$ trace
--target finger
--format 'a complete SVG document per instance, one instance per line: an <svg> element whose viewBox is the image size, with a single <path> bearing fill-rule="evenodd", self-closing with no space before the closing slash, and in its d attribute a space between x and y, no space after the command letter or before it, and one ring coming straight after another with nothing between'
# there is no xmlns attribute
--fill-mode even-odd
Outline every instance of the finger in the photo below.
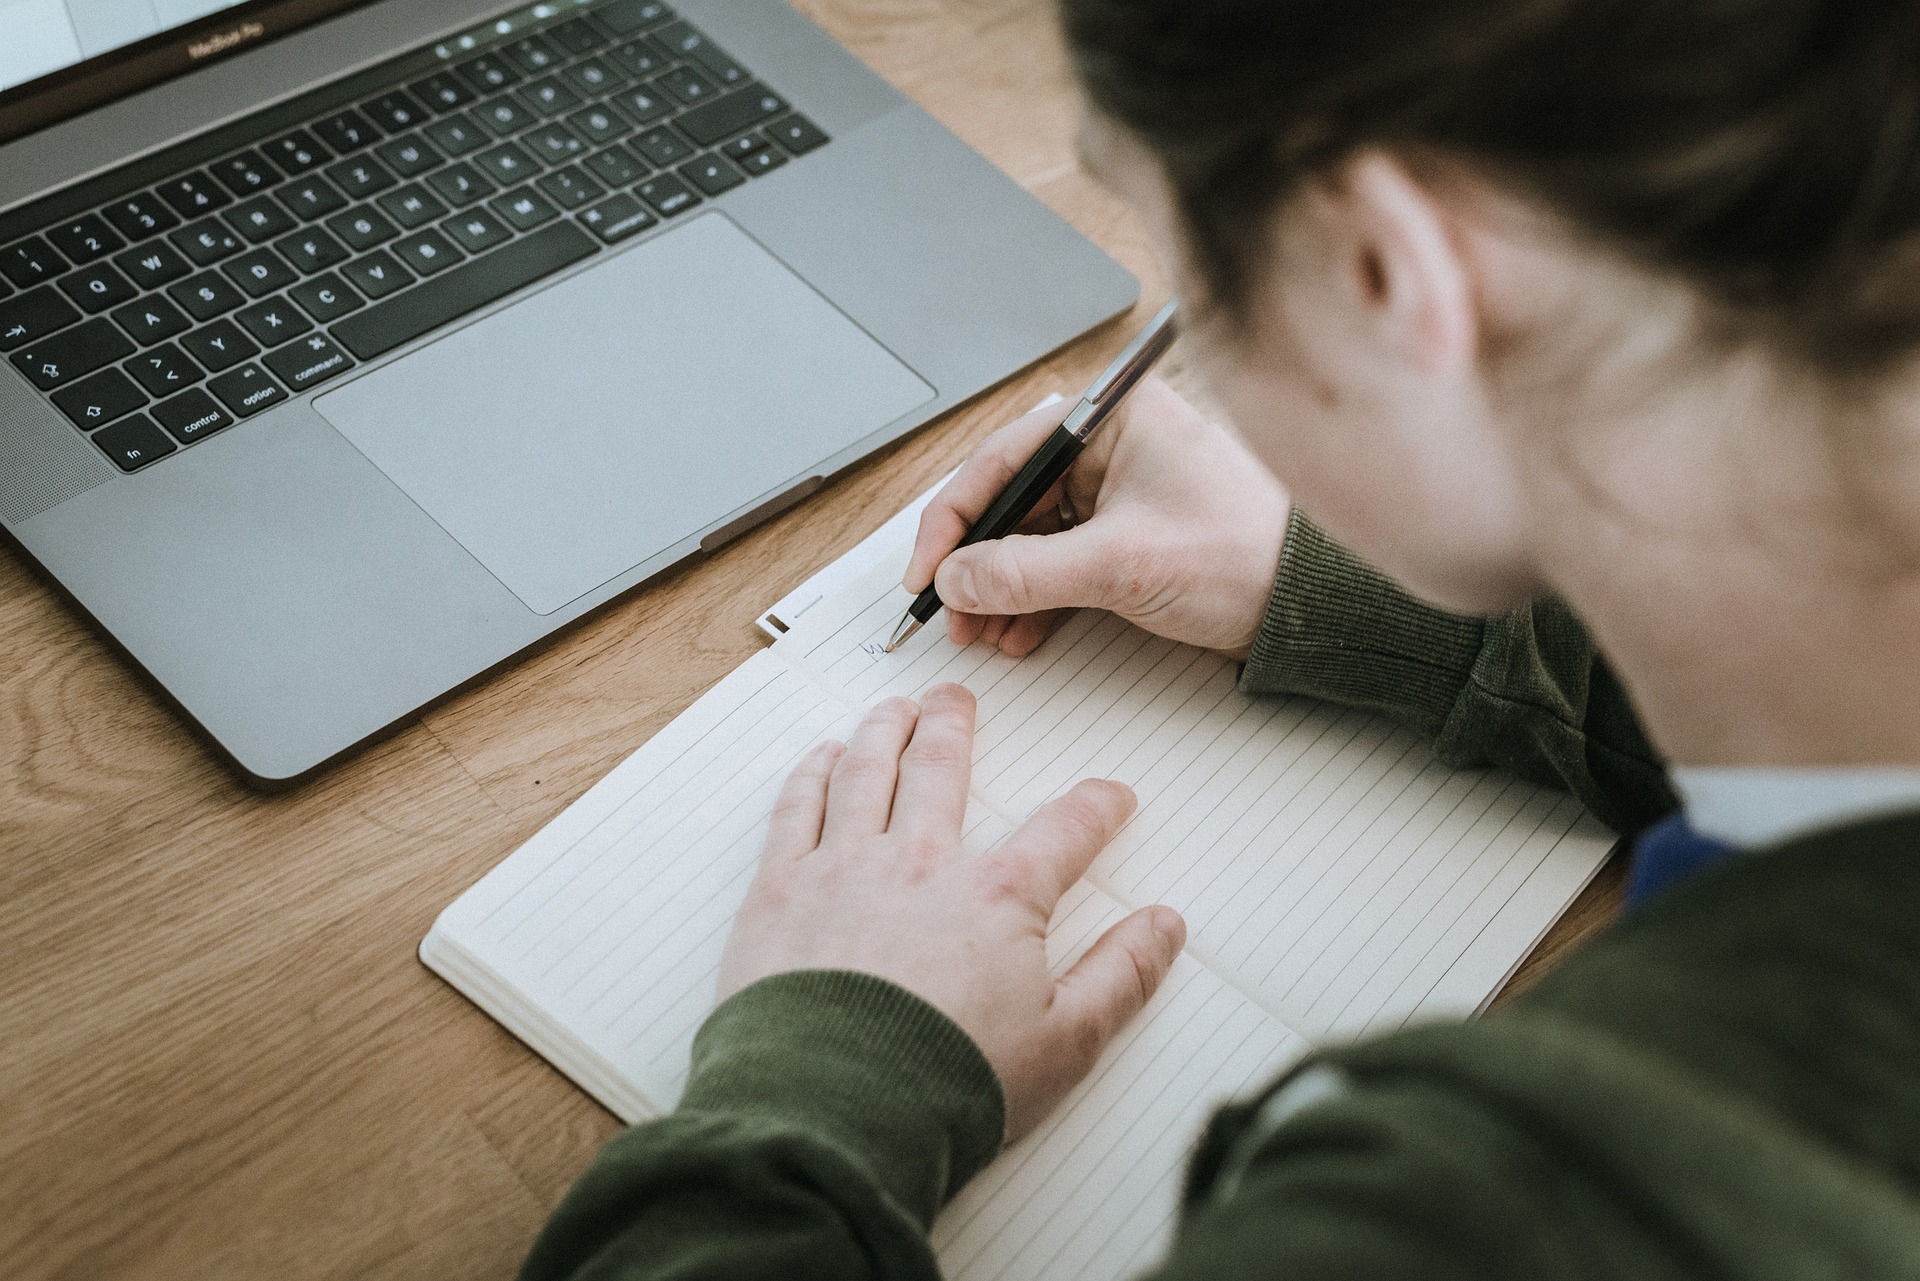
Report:
<svg viewBox="0 0 1920 1281"><path fill-rule="evenodd" d="M856 838L885 832L889 821L898 773L899 759L913 731L918 709L907 699L891 698L873 708L855 731L829 779L820 841L836 838Z"/></svg>
<svg viewBox="0 0 1920 1281"><path fill-rule="evenodd" d="M775 804L765 848L765 858L799 857L818 847L825 810L829 778L844 749L844 745L836 741L827 741L817 745L804 755L784 784Z"/></svg>
<svg viewBox="0 0 1920 1281"><path fill-rule="evenodd" d="M1041 807L1011 836L999 852L999 857L1013 860L1032 907L1044 918L1050 917L1061 896L1074 884L1129 817L1137 803L1131 788L1110 779L1082 780L1062 796Z"/></svg>
<svg viewBox="0 0 1920 1281"><path fill-rule="evenodd" d="M1050 609L1081 607L1120 608L1128 606L1138 574L1131 571L1127 548L1100 516L1087 523L1046 536L1016 535L960 548L939 564L936 582L943 604L965 613L1023 615Z"/></svg>
<svg viewBox="0 0 1920 1281"><path fill-rule="evenodd" d="M956 645L966 646L978 639L984 629L986 619L978 615L966 614L951 610L945 610L949 639Z"/></svg>
<svg viewBox="0 0 1920 1281"><path fill-rule="evenodd" d="M1052 610L1034 614L1024 615L1014 620L998 641L999 648L1011 657L1025 657L1039 647L1073 611L1067 610Z"/></svg>
<svg viewBox="0 0 1920 1281"><path fill-rule="evenodd" d="M1140 1012L1162 983L1184 944L1187 929L1181 915L1170 907L1156 906L1139 910L1110 928L1056 984L1049 1022L1061 1042L1061 1056L1085 1072L1122 1027Z"/></svg>
<svg viewBox="0 0 1920 1281"><path fill-rule="evenodd" d="M920 713L909 744L901 757L890 832L956 838L964 823L971 768L976 705L974 696L961 685L943 684L930 689L922 699Z"/></svg>
<svg viewBox="0 0 1920 1281"><path fill-rule="evenodd" d="M988 437L923 511L915 544L903 582L908 591L920 592L933 580L935 567L959 542L1073 407L1070 403L1060 402L1034 410Z"/></svg>
<svg viewBox="0 0 1920 1281"><path fill-rule="evenodd" d="M992 615L986 617L979 639L986 644L995 646L999 645L1009 626L1013 620L1005 615Z"/></svg>

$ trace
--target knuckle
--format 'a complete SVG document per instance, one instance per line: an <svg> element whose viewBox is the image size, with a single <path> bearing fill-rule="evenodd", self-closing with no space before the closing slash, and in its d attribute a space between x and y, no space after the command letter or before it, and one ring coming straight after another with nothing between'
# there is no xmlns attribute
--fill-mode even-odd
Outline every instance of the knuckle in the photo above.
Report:
<svg viewBox="0 0 1920 1281"><path fill-rule="evenodd" d="M986 558L986 579L999 588L1002 607L1013 613L1025 613L1031 609L1031 584L1019 558L1005 539L992 544L992 550Z"/></svg>
<svg viewBox="0 0 1920 1281"><path fill-rule="evenodd" d="M1103 1011L1093 1004L1084 1004L1076 1007L1067 1017L1064 1032L1069 1056L1083 1071L1090 1068L1103 1050L1108 1039L1108 1024Z"/></svg>

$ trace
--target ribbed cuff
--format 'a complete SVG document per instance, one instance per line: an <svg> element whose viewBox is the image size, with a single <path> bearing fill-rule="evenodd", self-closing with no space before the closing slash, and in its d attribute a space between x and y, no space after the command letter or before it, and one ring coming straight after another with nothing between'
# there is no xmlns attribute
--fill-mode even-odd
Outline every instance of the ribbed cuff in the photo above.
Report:
<svg viewBox="0 0 1920 1281"><path fill-rule="evenodd" d="M940 1011L901 987L872 975L845 971L799 971L768 977L729 998L710 1015L693 1042L691 1074L679 1110L770 1117L796 1125L844 1150L923 1225L999 1151L1005 1128L1004 1098L998 1077L971 1038Z"/></svg>
<svg viewBox="0 0 1920 1281"><path fill-rule="evenodd" d="M1273 590L1263 624L1241 676L1240 688L1249 693L1298 693L1341 703L1385 710L1429 734L1438 733L1461 694L1482 648L1484 620L1446 612L1418 601L1329 538L1296 508L1292 513Z"/></svg>

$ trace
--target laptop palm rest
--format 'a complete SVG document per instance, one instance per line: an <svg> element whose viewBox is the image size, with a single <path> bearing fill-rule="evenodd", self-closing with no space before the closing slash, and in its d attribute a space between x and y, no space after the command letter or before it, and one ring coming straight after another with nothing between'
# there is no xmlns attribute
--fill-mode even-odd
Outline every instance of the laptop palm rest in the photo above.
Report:
<svg viewBox="0 0 1920 1281"><path fill-rule="evenodd" d="M818 464L933 398L933 389L725 216L713 212L632 248L315 400L315 408L536 614L552 612L810 473Z"/></svg>

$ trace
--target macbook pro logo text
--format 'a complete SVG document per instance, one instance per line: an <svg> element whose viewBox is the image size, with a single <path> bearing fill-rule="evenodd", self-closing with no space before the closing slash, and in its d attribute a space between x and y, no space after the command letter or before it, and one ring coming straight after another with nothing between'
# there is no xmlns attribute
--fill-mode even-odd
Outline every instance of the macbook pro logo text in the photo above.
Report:
<svg viewBox="0 0 1920 1281"><path fill-rule="evenodd" d="M186 47L189 57L194 60L200 60L229 50L243 43L257 39L264 35L266 30L263 24L250 21L191 43Z"/></svg>

